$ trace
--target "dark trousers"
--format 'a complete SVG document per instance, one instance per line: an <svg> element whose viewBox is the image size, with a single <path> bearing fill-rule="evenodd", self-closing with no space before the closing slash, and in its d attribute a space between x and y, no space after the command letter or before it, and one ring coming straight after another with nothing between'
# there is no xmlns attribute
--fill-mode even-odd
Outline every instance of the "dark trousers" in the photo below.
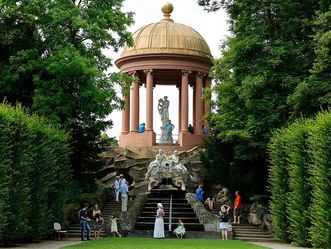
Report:
<svg viewBox="0 0 331 249"><path fill-rule="evenodd" d="M90 237L90 227L88 222L84 220L82 220L80 221L81 227L81 239L84 240L84 236L85 230L86 229L87 234L87 238L89 241Z"/></svg>

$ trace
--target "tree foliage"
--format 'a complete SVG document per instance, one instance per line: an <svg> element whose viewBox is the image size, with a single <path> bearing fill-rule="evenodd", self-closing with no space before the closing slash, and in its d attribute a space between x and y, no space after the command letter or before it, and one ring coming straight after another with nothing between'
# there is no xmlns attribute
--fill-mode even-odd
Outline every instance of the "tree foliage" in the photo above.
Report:
<svg viewBox="0 0 331 249"><path fill-rule="evenodd" d="M228 14L231 34L223 44L222 57L214 61L213 76L217 82L213 90L216 96L213 105L215 112L208 117L213 135L222 143L232 146L233 156L229 161L225 162L228 166L241 165L257 167L247 171L251 174L257 173L252 179L259 180L264 176L264 182L262 186L266 185L267 145L270 140L273 130L282 127L299 116L304 107L296 112L293 107L299 102L293 99L300 84L310 78L312 73L316 72L314 68L318 68L318 61L330 58L324 53L329 50L315 45L316 41L322 39L327 46L324 36L328 36L326 21L320 16L326 16L329 9L330 2L325 0L289 1L265 1L223 0L221 1L198 1L198 3L211 11L224 8ZM327 77L320 96L324 101L324 107L328 105L329 95L330 77ZM315 114L319 109L315 108L309 114ZM323 56L317 56L320 50L323 50ZM221 149L218 153L228 153ZM324 21L319 21L321 17ZM319 34L316 30L321 30ZM259 191L264 191L263 187Z"/></svg>
<svg viewBox="0 0 331 249"><path fill-rule="evenodd" d="M116 108L122 108L122 103L116 94L114 85L126 79L118 75L113 75L107 72L113 61L104 54L104 49L112 49L116 51L127 42L131 44L131 37L126 28L133 22L131 13L123 13L121 9L123 0L107 1L96 0L92 1L81 0L77 1L66 0L60 1L40 0L32 1L0 1L0 33L3 38L0 42L0 62L1 69L0 74L0 99L5 99L15 105L17 101L26 106L31 107L32 111L47 118L56 124L60 124L72 134L73 153L72 157L73 169L80 180L85 179L81 174L85 172L93 171L98 165L97 155L101 151L98 142L102 131L111 127L112 122L107 116Z"/></svg>

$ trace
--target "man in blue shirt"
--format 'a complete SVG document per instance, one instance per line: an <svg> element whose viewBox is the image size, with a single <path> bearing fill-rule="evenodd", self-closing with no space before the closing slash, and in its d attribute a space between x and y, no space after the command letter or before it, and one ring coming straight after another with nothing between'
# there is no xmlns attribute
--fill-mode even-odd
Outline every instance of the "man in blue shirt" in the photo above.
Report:
<svg viewBox="0 0 331 249"><path fill-rule="evenodd" d="M121 197L122 207L122 211L125 212L127 211L128 191L129 193L128 187L128 183L127 183L125 178L124 177L122 173L120 176L120 189Z"/></svg>
<svg viewBox="0 0 331 249"><path fill-rule="evenodd" d="M139 125L138 131L139 133L143 133L145 130L145 123L143 123Z"/></svg>
<svg viewBox="0 0 331 249"><path fill-rule="evenodd" d="M165 129L167 133L167 142L169 143L173 143L172 132L175 126L171 123L171 119L170 121L169 119L165 126Z"/></svg>
<svg viewBox="0 0 331 249"><path fill-rule="evenodd" d="M90 227L88 222L91 221L89 217L87 215L88 204L85 204L83 208L84 209L81 209L79 213L81 228L81 240L84 241L84 236L85 230L86 228L87 236L87 240L90 240Z"/></svg>
<svg viewBox="0 0 331 249"><path fill-rule="evenodd" d="M200 186L196 189L196 198L201 202L203 202L204 198L203 199L204 190L202 189L202 185L198 185Z"/></svg>

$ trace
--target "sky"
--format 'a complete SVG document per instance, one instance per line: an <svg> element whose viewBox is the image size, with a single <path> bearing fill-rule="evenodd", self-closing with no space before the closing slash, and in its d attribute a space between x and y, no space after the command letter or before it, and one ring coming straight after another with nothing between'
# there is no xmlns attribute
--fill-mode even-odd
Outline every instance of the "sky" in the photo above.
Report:
<svg viewBox="0 0 331 249"><path fill-rule="evenodd" d="M218 58L221 56L219 47L228 34L227 16L225 12L221 10L215 13L209 13L197 4L197 0L174 0L170 1L174 6L171 17L175 22L184 24L193 28L203 36L210 48L213 57ZM124 0L123 12L133 12L135 23L129 28L129 32L133 32L145 25L152 23L158 22L164 17L160 7L167 1L163 0ZM161 86L157 85L154 89L154 112L153 114L154 130L156 134L160 134L161 121L156 107L158 99L164 96L169 96L170 104L169 110L170 118L175 126L173 134L178 134L178 98L174 91L177 93L175 86ZM119 137L121 130L121 111L115 111L109 116L113 121L114 125L111 129L107 130L107 134L111 137ZM146 111L145 100L146 96L144 87L140 87L140 123L145 123ZM105 50L105 54L115 60L119 58L122 51L116 53L110 50ZM190 89L189 108L192 106L192 89ZM192 123L192 111L190 108L189 113L189 123ZM120 71L114 66L110 71ZM120 90L117 91L120 95Z"/></svg>

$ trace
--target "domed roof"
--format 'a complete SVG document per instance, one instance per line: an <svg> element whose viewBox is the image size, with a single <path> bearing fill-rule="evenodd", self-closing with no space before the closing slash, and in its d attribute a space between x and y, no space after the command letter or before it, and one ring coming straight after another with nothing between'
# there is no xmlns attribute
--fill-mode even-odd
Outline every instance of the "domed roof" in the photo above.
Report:
<svg viewBox="0 0 331 249"><path fill-rule="evenodd" d="M131 56L165 54L187 55L188 56L201 57L211 59L211 53L208 45L202 36L192 28L183 24L175 23L170 17L173 7L171 4L167 4L162 7L164 18L159 22L150 24L143 27L134 32L132 36L133 36L134 45L131 47L125 46L120 59Z"/></svg>

